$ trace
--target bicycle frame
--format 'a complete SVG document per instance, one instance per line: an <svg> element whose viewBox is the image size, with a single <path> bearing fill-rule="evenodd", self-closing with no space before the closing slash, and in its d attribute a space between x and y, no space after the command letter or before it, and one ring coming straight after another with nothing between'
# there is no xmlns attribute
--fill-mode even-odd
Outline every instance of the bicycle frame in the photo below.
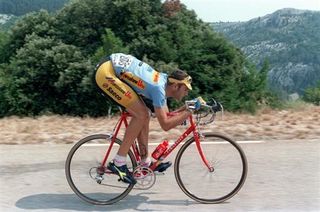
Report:
<svg viewBox="0 0 320 212"><path fill-rule="evenodd" d="M197 149L202 160L205 165L209 170L209 171L213 171L213 167L210 165L203 152L202 148L200 144L200 137L196 127L196 125L193 119L192 115L190 115L189 118L190 125L183 134L181 134L177 140L171 145L169 147L164 153L149 169L154 170L167 156L171 154L171 153L189 134L193 133L193 137L194 137ZM114 143L121 128L121 127L123 123L127 129L128 125L128 117L132 117L131 116L129 112L124 112L124 110L121 114L120 118L114 129L113 133L111 136L111 142L101 165L104 166L109 156ZM135 140L131 147L135 157L136 161L140 162L141 158L139 152L137 142L137 140ZM174 113L168 113L168 116L174 116Z"/></svg>

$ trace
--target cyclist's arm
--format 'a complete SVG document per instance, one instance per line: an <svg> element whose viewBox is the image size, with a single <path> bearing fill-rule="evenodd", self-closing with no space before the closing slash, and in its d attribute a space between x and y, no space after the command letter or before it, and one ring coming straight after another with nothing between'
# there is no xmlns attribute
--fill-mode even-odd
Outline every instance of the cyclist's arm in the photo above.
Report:
<svg viewBox="0 0 320 212"><path fill-rule="evenodd" d="M158 120L161 127L164 131L167 131L179 125L191 115L191 112L187 110L185 110L177 114L178 115L168 117L167 114L168 110L167 106L163 106L165 107L155 107L155 114Z"/></svg>
<svg viewBox="0 0 320 212"><path fill-rule="evenodd" d="M171 112L173 113L178 113L183 111L186 110L186 106L185 105L179 108L174 111Z"/></svg>

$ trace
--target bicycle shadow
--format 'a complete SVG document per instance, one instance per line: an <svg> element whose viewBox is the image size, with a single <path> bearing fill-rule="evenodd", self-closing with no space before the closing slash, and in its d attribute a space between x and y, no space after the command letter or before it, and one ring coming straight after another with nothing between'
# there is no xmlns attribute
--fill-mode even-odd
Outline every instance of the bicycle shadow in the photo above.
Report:
<svg viewBox="0 0 320 212"><path fill-rule="evenodd" d="M187 206L193 204L198 204L194 202L189 200L149 200L148 194L152 193L141 193L136 195L129 195L123 200L119 202L112 205L93 205L85 202L80 199L74 194L40 194L28 196L20 199L16 202L15 206L21 209L30 210L60 209L65 210L90 211L106 211L132 209L140 211L154 211L151 209L139 209L140 204L149 204L158 205L162 207L166 205L168 206L173 205ZM159 211L159 209L156 210Z"/></svg>

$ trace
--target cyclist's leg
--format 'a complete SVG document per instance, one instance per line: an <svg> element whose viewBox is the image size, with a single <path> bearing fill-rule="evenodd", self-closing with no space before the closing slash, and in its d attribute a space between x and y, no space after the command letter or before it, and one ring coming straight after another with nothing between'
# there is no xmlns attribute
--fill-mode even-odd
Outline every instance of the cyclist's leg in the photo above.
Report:
<svg viewBox="0 0 320 212"><path fill-rule="evenodd" d="M132 116L132 118L127 128L124 136L123 143L120 148L118 152L118 155L122 156L126 155L135 139L140 135L142 130L147 131L143 128L145 128L145 126L149 125L149 115L148 110L144 104L139 98L135 103L126 108L130 113ZM145 140L145 135L143 136L144 142L148 143L146 138ZM148 134L148 132L146 132L146 137Z"/></svg>
<svg viewBox="0 0 320 212"><path fill-rule="evenodd" d="M149 124L149 113L147 108L142 100L141 100L133 89L117 77L113 68L111 61L106 61L99 66L96 72L96 82L99 88L116 102L126 108L128 112L132 115L132 118L127 129L123 140L123 144L119 150L118 154L121 156L126 156L133 142L138 136L145 125L145 122L147 127ZM148 128L144 130L148 132Z"/></svg>
<svg viewBox="0 0 320 212"><path fill-rule="evenodd" d="M148 156L148 141L149 131L149 127L150 117L149 120L146 122L145 123L137 138L138 140L139 145L140 155L142 159L146 159Z"/></svg>
<svg viewBox="0 0 320 212"><path fill-rule="evenodd" d="M133 142L137 138L145 124L149 122L149 116L148 109L132 88L126 84L116 77L115 72L110 61L106 61L100 65L97 69L95 77L96 82L98 86L103 92L109 96L116 102L126 108L129 113L130 111L132 118L126 130L123 141L121 145L115 158L115 164L109 164L109 168L120 176L120 178L126 182L135 183L134 178L130 175L126 166L126 157L129 150ZM124 177L128 176L129 178Z"/></svg>
<svg viewBox="0 0 320 212"><path fill-rule="evenodd" d="M132 88L122 81L116 76L112 66L111 61L106 61L99 66L96 73L96 81L98 86L103 92L109 96L116 102L121 105L125 107L132 116L132 118L126 131L124 136L123 143L119 150L118 155L122 156L126 156L133 142L138 136L142 130L142 132L138 139L140 140L143 145L147 145L148 141L148 133L149 129L148 127L150 118L149 117L149 112L146 106L142 100L138 97L136 93Z"/></svg>
<svg viewBox="0 0 320 212"><path fill-rule="evenodd" d="M135 178L133 176L128 170L126 166L126 158L132 144L139 134L144 125L143 123L147 121L148 121L148 115L147 111L144 115L144 110L147 110L141 100L138 100L138 101L134 103L126 109L131 113L132 117L131 120L125 132L124 139L123 137L123 142L120 147L117 154L114 159L114 163L109 163L109 164L108 168L115 173L118 174L123 181L131 184L135 184L136 182Z"/></svg>
<svg viewBox="0 0 320 212"><path fill-rule="evenodd" d="M149 167L153 164L152 160L149 155L148 151L148 147L149 129L149 120L148 120L140 132L140 133L137 138L139 143L139 147L141 159L142 159L140 165L144 167ZM169 160L168 162L162 162L153 170L156 171L163 172L167 170L172 164Z"/></svg>
<svg viewBox="0 0 320 212"><path fill-rule="evenodd" d="M149 158L148 150L148 146L149 128L149 121L151 120L148 120L148 124L146 121L146 123L140 132L140 133L137 138L139 146L140 154L141 158L140 165L144 167L149 167L151 163L152 162L150 156Z"/></svg>

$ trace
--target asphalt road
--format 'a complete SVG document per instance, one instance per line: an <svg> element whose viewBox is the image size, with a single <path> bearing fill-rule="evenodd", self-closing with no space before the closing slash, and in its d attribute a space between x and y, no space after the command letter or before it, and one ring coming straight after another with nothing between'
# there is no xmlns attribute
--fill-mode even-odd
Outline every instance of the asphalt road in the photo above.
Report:
<svg viewBox="0 0 320 212"><path fill-rule="evenodd" d="M0 145L0 211L320 211L320 139L314 140L276 141L266 141L259 143L242 143L241 145L246 153L249 164L249 170L247 180L241 191L231 199L224 203L212 205L200 204L192 200L183 193L176 183L172 167L164 176L158 176L156 184L147 191L134 190L123 200L113 205L105 206L97 206L86 203L79 199L68 186L64 172L64 165L66 157L72 145L56 145L52 144L30 145Z"/></svg>

